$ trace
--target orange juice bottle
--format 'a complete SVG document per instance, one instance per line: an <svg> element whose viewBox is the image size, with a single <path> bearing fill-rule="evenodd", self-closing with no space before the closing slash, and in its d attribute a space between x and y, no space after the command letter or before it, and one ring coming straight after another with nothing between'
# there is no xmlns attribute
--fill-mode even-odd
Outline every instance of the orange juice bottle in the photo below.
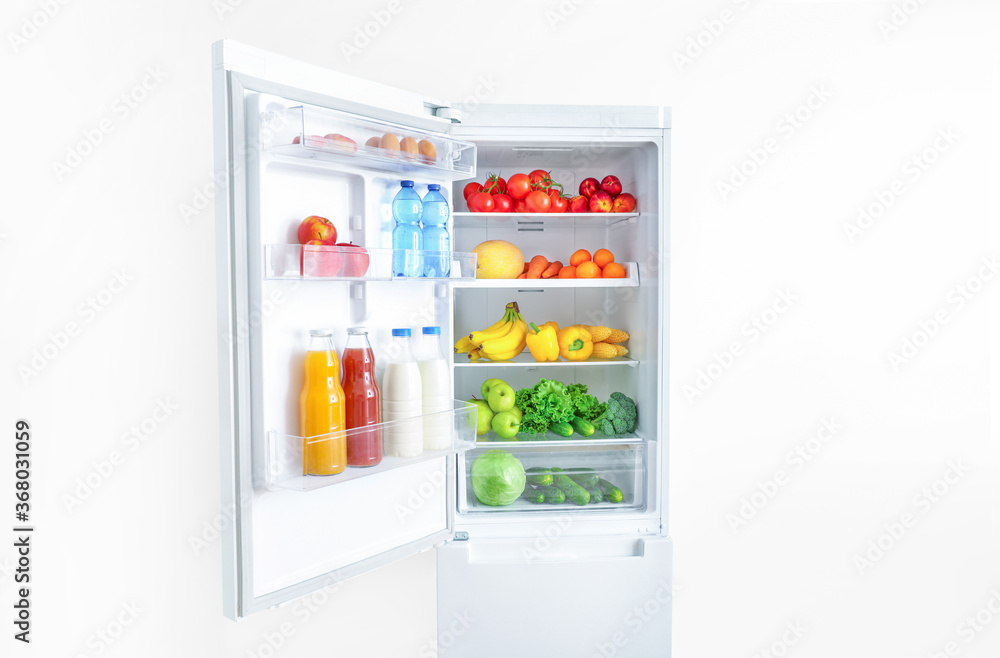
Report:
<svg viewBox="0 0 1000 658"><path fill-rule="evenodd" d="M307 475L333 475L341 472L346 468L345 407L345 395L340 383L340 363L332 342L332 333L328 330L311 330L309 348L305 360L305 381L300 397L300 434L303 438L303 473ZM321 439L314 438L313 437L334 433Z"/></svg>

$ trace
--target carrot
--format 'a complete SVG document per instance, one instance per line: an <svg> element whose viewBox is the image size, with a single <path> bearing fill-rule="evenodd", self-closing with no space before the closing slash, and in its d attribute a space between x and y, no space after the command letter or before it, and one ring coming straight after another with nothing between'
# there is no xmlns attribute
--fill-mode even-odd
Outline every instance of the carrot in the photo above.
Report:
<svg viewBox="0 0 1000 658"><path fill-rule="evenodd" d="M528 262L524 262L522 273L526 273L527 272L529 267L529 263Z"/></svg>
<svg viewBox="0 0 1000 658"><path fill-rule="evenodd" d="M549 263L545 257L540 255L537 255L531 259L528 269L526 272L526 279L540 279L543 272L547 267Z"/></svg>
<svg viewBox="0 0 1000 658"><path fill-rule="evenodd" d="M547 268L542 272L542 278L549 278L556 277L563 266L563 265L560 261L556 261L549 264Z"/></svg>
<svg viewBox="0 0 1000 658"><path fill-rule="evenodd" d="M526 273L522 273L516 278L519 279L525 279L527 278L527 274Z"/></svg>

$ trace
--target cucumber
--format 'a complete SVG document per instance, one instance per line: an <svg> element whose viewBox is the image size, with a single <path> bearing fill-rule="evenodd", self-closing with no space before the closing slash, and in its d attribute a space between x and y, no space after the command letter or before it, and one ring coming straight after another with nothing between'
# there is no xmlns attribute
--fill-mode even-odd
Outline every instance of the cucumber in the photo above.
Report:
<svg viewBox="0 0 1000 658"><path fill-rule="evenodd" d="M601 492L598 487L588 487L586 489L590 495L590 504L599 503L603 501L603 497Z"/></svg>
<svg viewBox="0 0 1000 658"><path fill-rule="evenodd" d="M571 437L574 431L573 426L568 423L565 422L561 423L557 423L550 425L549 430L550 431L562 437Z"/></svg>
<svg viewBox="0 0 1000 658"><path fill-rule="evenodd" d="M538 504L545 502L545 497L542 491L530 486L527 486L521 496L533 504Z"/></svg>
<svg viewBox="0 0 1000 658"><path fill-rule="evenodd" d="M574 417L571 422L573 427L580 435L588 437L593 435L597 428L590 422L579 417Z"/></svg>
<svg viewBox="0 0 1000 658"><path fill-rule="evenodd" d="M548 468L537 467L527 468L526 471L528 484L543 487L552 485L552 475Z"/></svg>
<svg viewBox="0 0 1000 658"><path fill-rule="evenodd" d="M553 476L554 483L566 496L569 501L580 506L584 506L590 502L590 493L563 473L558 473Z"/></svg>
<svg viewBox="0 0 1000 658"><path fill-rule="evenodd" d="M566 496L562 490L555 486L548 486L539 489L544 495L545 502L551 504L560 504L565 502Z"/></svg>
<svg viewBox="0 0 1000 658"><path fill-rule="evenodd" d="M619 503L623 501L623 494L620 488L619 488L609 481L602 478L598 482L597 486L602 493L605 501L612 503Z"/></svg>
<svg viewBox="0 0 1000 658"><path fill-rule="evenodd" d="M596 487L600 477L594 469L586 468L570 468L565 471L576 483L585 488Z"/></svg>

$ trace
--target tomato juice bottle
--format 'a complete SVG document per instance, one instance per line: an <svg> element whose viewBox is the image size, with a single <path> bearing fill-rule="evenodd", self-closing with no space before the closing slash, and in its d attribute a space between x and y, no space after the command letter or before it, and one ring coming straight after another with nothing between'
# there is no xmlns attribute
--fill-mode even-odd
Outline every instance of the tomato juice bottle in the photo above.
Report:
<svg viewBox="0 0 1000 658"><path fill-rule="evenodd" d="M375 466L382 460L382 431L381 393L375 377L374 366L374 355L364 327L348 329L348 340L343 355L343 388L345 396L346 426L349 430L346 441L347 461L348 466L357 467Z"/></svg>

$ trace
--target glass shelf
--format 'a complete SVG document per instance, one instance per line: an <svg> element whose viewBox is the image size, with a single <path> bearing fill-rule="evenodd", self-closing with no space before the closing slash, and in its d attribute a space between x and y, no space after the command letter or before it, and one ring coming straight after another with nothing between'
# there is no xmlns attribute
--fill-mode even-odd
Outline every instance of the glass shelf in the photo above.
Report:
<svg viewBox="0 0 1000 658"><path fill-rule="evenodd" d="M471 282L475 281L477 254L469 252L452 252L420 251L416 252L421 259L440 259L444 253L451 260L450 277L398 277L393 275L392 268L394 250L339 246L284 244L269 244L264 246L265 278L271 280L316 280L361 281L462 281Z"/></svg>
<svg viewBox="0 0 1000 658"><path fill-rule="evenodd" d="M474 448L477 407L471 403L454 400L452 410L348 430L331 434L305 438L272 430L267 433L266 472L268 490L309 491L428 460L464 452ZM326 476L304 475L304 464L303 455L306 445L314 446L321 443L343 440L350 442L353 436L366 435L372 432L380 432L383 439L383 458L378 465L367 467L348 467L340 473ZM404 428L409 431L413 422L420 423L422 428L435 427L451 434L450 445L444 448L435 450L422 450L419 454L407 456L393 456L393 450L386 440L393 430Z"/></svg>
<svg viewBox="0 0 1000 658"><path fill-rule="evenodd" d="M538 362L534 358L526 348L521 354L509 360L503 361L493 361L483 358L473 361L469 359L467 353L454 354L454 367L576 367L623 366L636 367L640 361L627 357L618 357L606 359L598 358L591 358L581 361L569 361L562 358L558 361Z"/></svg>
<svg viewBox="0 0 1000 658"><path fill-rule="evenodd" d="M533 229L566 228L619 228L635 223L640 216L639 212L623 213L537 213L464 212L452 212L454 225L458 228L477 228L487 226L491 228Z"/></svg>
<svg viewBox="0 0 1000 658"><path fill-rule="evenodd" d="M384 172L404 173L419 176L422 172L434 180L459 180L476 176L476 145L452 138L446 135L332 110L301 106L295 106L280 112L267 113L264 118L270 137L265 143L265 152L281 157L323 161Z"/></svg>
<svg viewBox="0 0 1000 658"><path fill-rule="evenodd" d="M527 290L577 288L605 288L636 287L640 285L638 264L633 262L622 263L627 275L622 278L573 278L561 279L557 278L541 279L475 279L461 283L455 287L494 289L505 289L509 288Z"/></svg>

